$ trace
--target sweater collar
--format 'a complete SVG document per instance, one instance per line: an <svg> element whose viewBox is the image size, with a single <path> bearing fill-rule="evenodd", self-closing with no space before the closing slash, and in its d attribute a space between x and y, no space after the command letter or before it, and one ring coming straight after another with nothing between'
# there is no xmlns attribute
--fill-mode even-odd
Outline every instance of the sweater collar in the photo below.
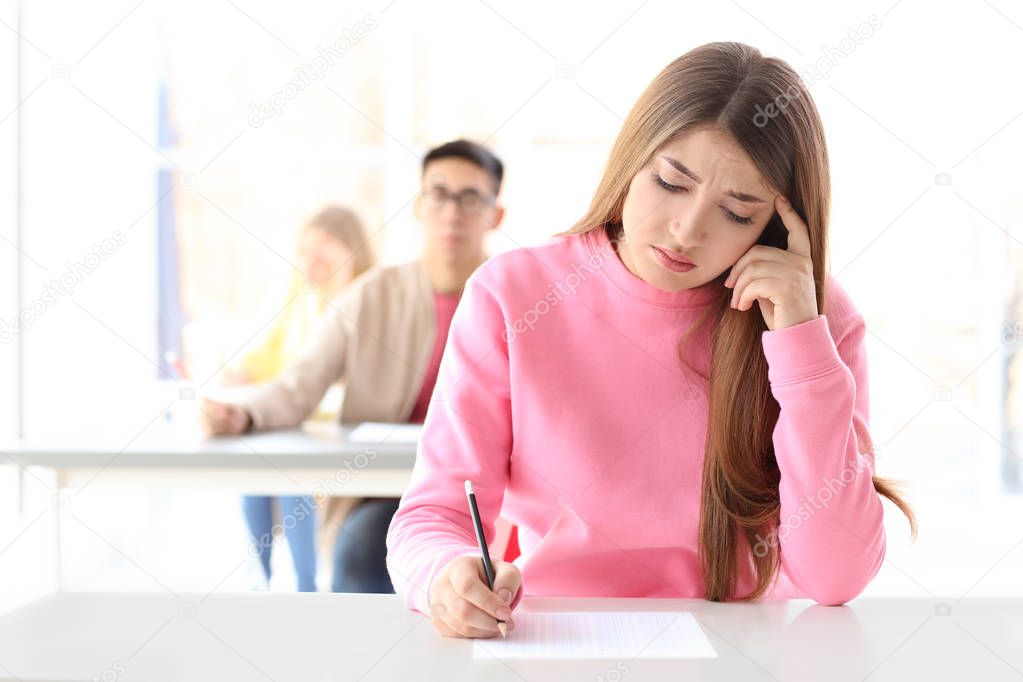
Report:
<svg viewBox="0 0 1023 682"><path fill-rule="evenodd" d="M600 258L600 269L620 291L631 297L658 307L676 309L697 308L707 306L723 294L723 285L716 279L702 286L673 292L663 290L648 283L628 270L610 241L604 228L600 227L589 231L582 235L589 256L594 259Z"/></svg>

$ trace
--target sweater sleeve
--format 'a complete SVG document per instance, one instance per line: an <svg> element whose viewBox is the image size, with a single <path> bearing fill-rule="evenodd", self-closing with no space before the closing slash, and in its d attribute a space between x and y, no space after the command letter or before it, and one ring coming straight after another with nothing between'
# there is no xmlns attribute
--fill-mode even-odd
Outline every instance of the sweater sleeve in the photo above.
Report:
<svg viewBox="0 0 1023 682"><path fill-rule="evenodd" d="M782 566L795 585L807 596L824 605L840 605L856 597L878 572L886 551L882 503L873 485L874 455L868 429L869 419L865 324L857 313L851 326L836 345L824 316L785 329L763 332L762 341L769 368L770 387L781 409L772 437L780 473L780 520L777 536Z"/></svg>
<svg viewBox="0 0 1023 682"><path fill-rule="evenodd" d="M478 281L479 270L468 280L453 318L439 371L439 376L423 428L411 480L387 533L387 567L396 591L409 608L430 615L430 590L435 577L449 561L464 555L480 556L465 493L464 480L472 480L486 537L491 540L507 486L512 437L511 430L508 345L504 335L504 317L496 298ZM522 593L521 588L512 605L516 605Z"/></svg>

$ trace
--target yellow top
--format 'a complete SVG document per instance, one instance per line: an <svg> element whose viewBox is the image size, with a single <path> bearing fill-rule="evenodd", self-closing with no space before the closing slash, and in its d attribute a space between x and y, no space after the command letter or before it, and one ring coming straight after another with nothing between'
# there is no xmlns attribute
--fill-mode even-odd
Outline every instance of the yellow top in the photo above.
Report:
<svg viewBox="0 0 1023 682"><path fill-rule="evenodd" d="M298 358L304 346L316 330L317 324L326 307L326 300L321 293L304 289L305 279L296 272L292 277L286 300L290 302L276 317L260 341L242 355L239 366L248 383L259 383L273 380L290 364ZM308 418L316 420L336 420L338 416L339 399L329 391L314 414Z"/></svg>

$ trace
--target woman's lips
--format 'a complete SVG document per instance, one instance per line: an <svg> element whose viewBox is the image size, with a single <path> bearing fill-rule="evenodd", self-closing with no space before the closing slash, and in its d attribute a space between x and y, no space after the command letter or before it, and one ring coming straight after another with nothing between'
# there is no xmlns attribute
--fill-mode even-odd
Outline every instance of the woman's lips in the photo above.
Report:
<svg viewBox="0 0 1023 682"><path fill-rule="evenodd" d="M656 246L652 246L655 256L662 265L673 272L686 272L696 267L694 263L672 251L662 249Z"/></svg>

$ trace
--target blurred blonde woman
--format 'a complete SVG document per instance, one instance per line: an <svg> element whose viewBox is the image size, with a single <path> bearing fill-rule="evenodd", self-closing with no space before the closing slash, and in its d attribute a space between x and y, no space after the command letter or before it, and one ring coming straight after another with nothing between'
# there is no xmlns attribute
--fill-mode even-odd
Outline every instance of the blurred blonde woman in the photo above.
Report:
<svg viewBox="0 0 1023 682"><path fill-rule="evenodd" d="M297 253L299 271L294 272L287 298L290 302L258 345L244 354L238 366L226 376L229 383L259 383L272 380L296 358L313 331L329 300L341 293L352 281L372 267L373 257L368 247L366 232L357 215L350 209L338 206L328 206L312 217L299 233ZM259 557L267 585L271 577L271 554L273 542L274 498L279 506L278 512L291 550L299 591L316 591L315 504L311 496L244 496L243 507L254 555ZM332 418L328 411L320 411L312 416L323 419Z"/></svg>

